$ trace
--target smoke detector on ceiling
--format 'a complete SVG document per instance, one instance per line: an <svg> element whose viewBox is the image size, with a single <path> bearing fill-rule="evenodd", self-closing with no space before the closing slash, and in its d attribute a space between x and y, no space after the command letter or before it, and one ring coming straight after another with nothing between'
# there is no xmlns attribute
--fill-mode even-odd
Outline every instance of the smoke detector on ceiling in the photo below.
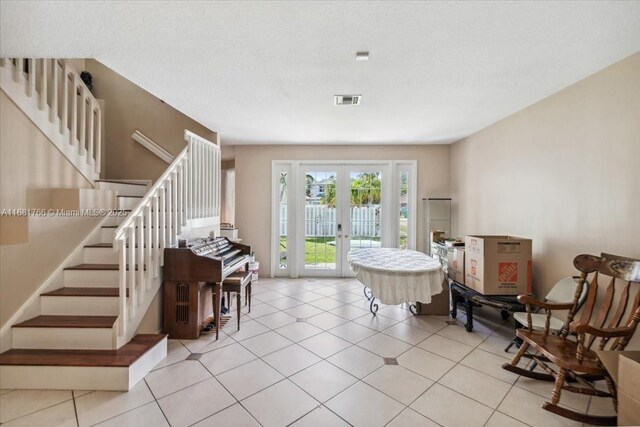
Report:
<svg viewBox="0 0 640 427"><path fill-rule="evenodd" d="M334 105L360 105L361 100L362 96L360 95L335 95L334 98Z"/></svg>

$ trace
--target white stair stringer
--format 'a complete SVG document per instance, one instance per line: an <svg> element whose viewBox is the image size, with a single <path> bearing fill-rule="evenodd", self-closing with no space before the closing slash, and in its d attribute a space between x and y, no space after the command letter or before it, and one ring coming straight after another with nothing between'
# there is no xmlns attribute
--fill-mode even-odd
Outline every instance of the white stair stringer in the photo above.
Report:
<svg viewBox="0 0 640 427"><path fill-rule="evenodd" d="M38 96L27 96L25 91L26 89L24 81L14 80L12 68L4 66L0 68L0 87L7 95L55 146L84 177L92 183L99 178L99 174L95 172L96 168L94 159L88 160L86 154L81 154L78 145L73 143L69 130L66 127L64 134L60 133L60 121L59 117L55 116L53 121L50 120L50 109L49 105L45 105L43 109L40 109Z"/></svg>

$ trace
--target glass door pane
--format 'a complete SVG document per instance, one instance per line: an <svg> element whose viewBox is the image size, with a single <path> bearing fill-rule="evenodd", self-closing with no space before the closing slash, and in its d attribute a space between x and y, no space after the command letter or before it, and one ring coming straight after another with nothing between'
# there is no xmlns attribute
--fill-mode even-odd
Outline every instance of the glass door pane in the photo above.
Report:
<svg viewBox="0 0 640 427"><path fill-rule="evenodd" d="M382 188L381 184L382 176L381 172L377 171L356 172L352 171L350 174L350 209L349 216L351 223L350 248L360 248L381 247L381 198Z"/></svg>

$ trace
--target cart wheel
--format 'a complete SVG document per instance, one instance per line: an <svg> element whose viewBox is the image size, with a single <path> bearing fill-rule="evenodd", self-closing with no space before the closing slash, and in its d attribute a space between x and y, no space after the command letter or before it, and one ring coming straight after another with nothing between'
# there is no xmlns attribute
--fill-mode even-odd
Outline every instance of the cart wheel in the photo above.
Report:
<svg viewBox="0 0 640 427"><path fill-rule="evenodd" d="M507 320L510 316L509 312L505 310L501 310L501 317L503 320Z"/></svg>

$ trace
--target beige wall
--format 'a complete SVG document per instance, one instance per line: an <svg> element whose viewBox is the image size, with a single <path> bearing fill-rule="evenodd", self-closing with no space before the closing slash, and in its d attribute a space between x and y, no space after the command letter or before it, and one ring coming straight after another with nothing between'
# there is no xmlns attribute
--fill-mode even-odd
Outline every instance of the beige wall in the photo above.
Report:
<svg viewBox="0 0 640 427"><path fill-rule="evenodd" d="M184 130L187 129L211 141L216 142L216 134L107 67L95 60L87 59L84 68L91 73L93 78L93 93L96 98L104 99L108 115L105 125L106 170L102 177L114 179L156 179L164 172L168 165L158 157L131 138L133 131L138 130L169 152L174 155L179 154L186 144L184 140Z"/></svg>
<svg viewBox="0 0 640 427"><path fill-rule="evenodd" d="M0 91L0 209L33 208L53 208L52 188L92 188L89 183L30 121L4 93ZM1 218L3 235L6 231L5 220L8 227L25 227L23 235L29 238L19 240L24 244L0 246L0 326L4 324L71 252L97 223L99 218L32 217L25 221L13 218Z"/></svg>
<svg viewBox="0 0 640 427"><path fill-rule="evenodd" d="M534 291L542 297L558 279L575 272L571 262L577 254L607 252L640 259L640 52L605 69L471 136L453 144L451 150L451 187L454 204L453 215L460 234L511 234L533 238L534 255Z"/></svg>
<svg viewBox="0 0 640 427"><path fill-rule="evenodd" d="M271 145L269 146L236 146L235 168L236 172L235 218L243 243L251 245L261 263L260 275L270 275L271 195L271 174L272 160L417 160L418 203L417 230L417 247L422 250L423 216L421 199L428 196L446 196L449 192L449 145L410 146L289 146Z"/></svg>

